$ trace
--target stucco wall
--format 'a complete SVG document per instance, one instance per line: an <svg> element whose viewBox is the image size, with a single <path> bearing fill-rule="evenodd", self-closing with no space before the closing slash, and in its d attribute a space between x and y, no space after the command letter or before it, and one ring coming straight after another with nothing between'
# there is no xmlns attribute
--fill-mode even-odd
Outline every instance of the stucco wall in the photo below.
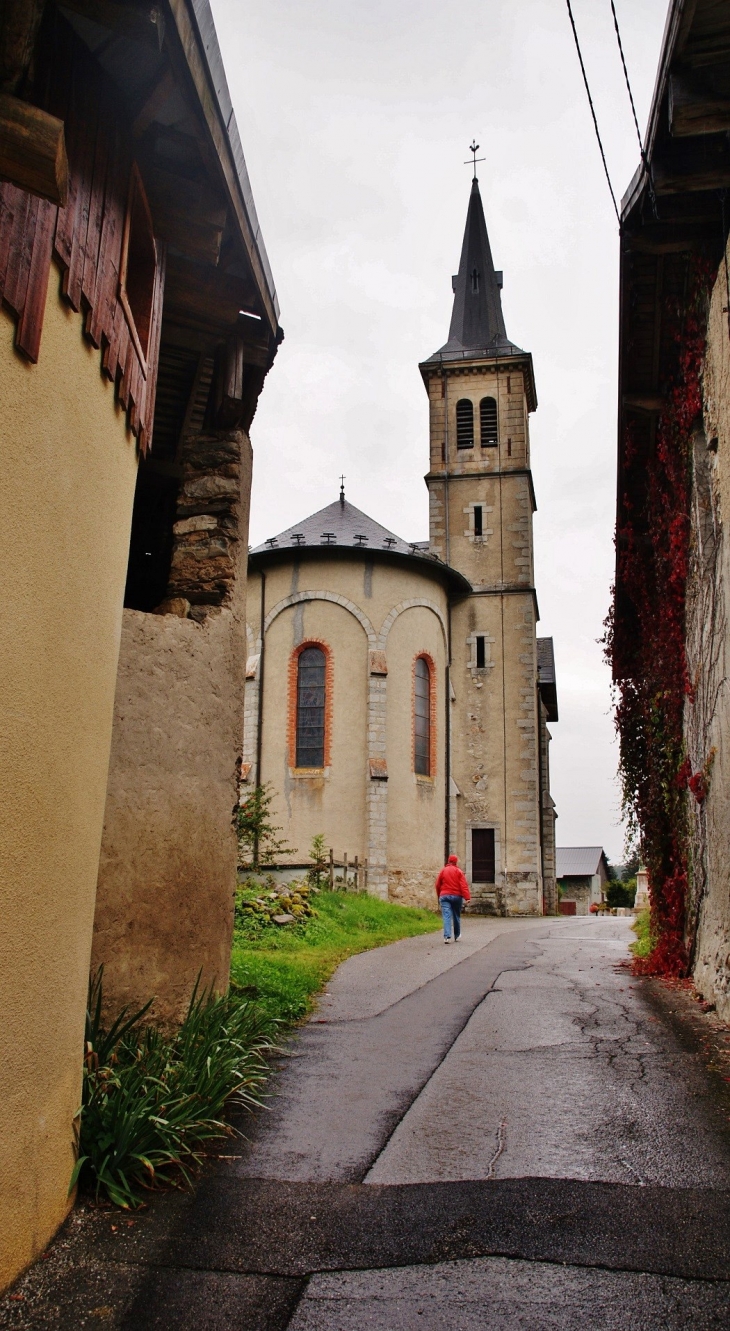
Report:
<svg viewBox="0 0 730 1331"><path fill-rule="evenodd" d="M434 882L444 858L445 778L445 642L441 623L433 613L424 607L414 607L405 611L394 621L387 640L388 684L387 717L388 809L387 859L390 898L405 904L433 908L435 904ZM425 652L433 665L431 685L434 692L435 734L432 738L433 771L431 777L417 776L414 771L413 704L413 681L415 656Z"/></svg>
<svg viewBox="0 0 730 1331"><path fill-rule="evenodd" d="M693 771L708 770L710 791L704 804L697 806L689 795L693 839L693 902L698 908L698 925L694 951L694 980L705 998L716 1003L719 1016L730 1021L730 698L727 651L730 549L725 528L730 506L730 352L727 319L727 277L724 263L718 274L712 295L703 383L704 429L695 438L690 577L687 606L688 662L695 692L685 706L685 732Z"/></svg>
<svg viewBox="0 0 730 1331"><path fill-rule="evenodd" d="M0 802L4 823L0 846L0 1270L0 1287L41 1251L68 1209L68 1187L73 1165L73 1122L79 1106L84 1021L96 879L103 818L122 608L136 470L135 448L109 382L100 375L98 352L82 339L82 319L58 299L58 271L52 266L39 364L28 364L13 351L13 322L0 311L1 492L4 510L0 531L0 561L3 571L0 644L0 691L3 700L0 748Z"/></svg>
<svg viewBox="0 0 730 1331"><path fill-rule="evenodd" d="M433 880L442 862L444 842L444 698L446 595L441 583L416 568L356 558L282 562L266 569L266 622L262 780L271 782L276 794L275 809L294 859L306 859L312 837L321 831L337 856L368 858L368 890L406 903L434 905ZM331 761L322 776L296 774L290 765L289 736L291 711L289 665L294 648L306 640L321 641L332 653ZM433 780L417 781L413 771L412 700L414 656L426 651L435 664L436 773ZM243 742L247 762L251 762L250 784L256 782L258 667L247 683L247 731ZM253 571L249 579L248 656L260 653L261 574ZM388 780L372 779L370 758L385 763Z"/></svg>
<svg viewBox="0 0 730 1331"><path fill-rule="evenodd" d="M105 967L105 998L110 1009L155 998L153 1013L165 1021L177 1020L183 1013L199 971L204 985L228 986L237 850L232 814L237 802L237 763L240 759L246 652L244 562L246 558L252 448L241 433L238 575L229 604L213 608L201 624L190 619L125 610L114 714L114 727L98 886L92 965Z"/></svg>
<svg viewBox="0 0 730 1331"><path fill-rule="evenodd" d="M266 636L262 773L264 782L271 782L276 794L273 810L292 853L285 858L298 862L307 860L313 835L324 833L326 845L334 848L336 858L367 855L365 750L367 723L367 638L359 622L344 608L331 602L309 601L286 609L273 621ZM321 642L331 657L331 710L328 718L329 762L321 776L299 775L293 762L289 743L294 707L289 695L289 666L293 650L305 641Z"/></svg>

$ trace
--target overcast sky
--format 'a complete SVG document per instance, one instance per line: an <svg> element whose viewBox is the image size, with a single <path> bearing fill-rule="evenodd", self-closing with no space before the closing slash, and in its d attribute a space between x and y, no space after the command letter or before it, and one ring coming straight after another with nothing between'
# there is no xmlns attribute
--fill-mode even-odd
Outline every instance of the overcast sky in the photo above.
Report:
<svg viewBox="0 0 730 1331"><path fill-rule="evenodd" d="M279 295L285 339L264 389L252 431L255 454L251 538L255 544L335 500L343 471L348 500L409 541L427 538L428 403L417 365L446 341L470 185L467 148L474 135L481 148L478 172L495 265L504 270L503 306L509 338L533 353L539 406L530 423L536 494L535 559L541 634L555 638L560 721L552 727L551 763L559 845L603 844L612 860L621 859L622 842L609 679L599 644L613 570L619 233L598 152L564 0L421 0L211 0L258 211ZM572 0L615 192L620 199L638 163L638 148L607 0ZM615 0L641 129L646 125L668 0Z"/></svg>

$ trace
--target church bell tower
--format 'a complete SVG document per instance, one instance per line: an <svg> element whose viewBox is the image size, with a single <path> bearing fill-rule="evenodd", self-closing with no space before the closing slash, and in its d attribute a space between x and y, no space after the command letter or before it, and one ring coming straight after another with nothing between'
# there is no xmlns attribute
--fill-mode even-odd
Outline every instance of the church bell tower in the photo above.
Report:
<svg viewBox="0 0 730 1331"><path fill-rule="evenodd" d="M470 881L475 909L502 914L530 915L554 908L554 817L547 776L547 719L554 719L540 691L536 629L538 614L534 581L532 516L535 504L530 464L529 416L537 407L532 357L508 339L501 304L502 273L495 272L476 173L472 183L458 274L452 280L454 299L448 341L420 366L430 403L430 465L426 480L430 495L430 551L465 576L473 591L451 605L447 847L458 855Z"/></svg>

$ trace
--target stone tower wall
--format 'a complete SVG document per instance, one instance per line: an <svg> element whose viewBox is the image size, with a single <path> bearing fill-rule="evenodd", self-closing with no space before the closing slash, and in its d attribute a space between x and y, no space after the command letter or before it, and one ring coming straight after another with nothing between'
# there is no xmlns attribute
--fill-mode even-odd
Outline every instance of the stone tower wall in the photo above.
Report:
<svg viewBox="0 0 730 1331"><path fill-rule="evenodd" d="M470 580L475 592L454 605L451 618L452 772L454 787L453 847L472 880L471 832L477 827L495 830L495 883L473 885L474 908L501 914L541 914L543 909L543 860L540 776L541 717L537 683L536 624L532 530L533 495L529 463L528 413L523 369L480 363L434 372L428 383L431 412L430 548ZM479 402L488 395L498 402L498 446L482 448L479 437ZM466 397L474 403L475 448L456 448L456 403ZM485 665L477 665L477 638L484 638ZM477 532L474 508L481 507L482 533Z"/></svg>

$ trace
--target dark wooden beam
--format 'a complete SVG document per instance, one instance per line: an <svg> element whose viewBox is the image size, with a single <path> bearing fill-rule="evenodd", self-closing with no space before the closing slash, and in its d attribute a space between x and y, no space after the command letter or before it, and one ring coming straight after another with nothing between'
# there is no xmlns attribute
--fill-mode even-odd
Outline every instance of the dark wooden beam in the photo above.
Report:
<svg viewBox="0 0 730 1331"><path fill-rule="evenodd" d="M16 92L30 65L37 35L46 0L2 0L0 7L0 92L7 93Z"/></svg>
<svg viewBox="0 0 730 1331"><path fill-rule="evenodd" d="M669 114L670 132L675 137L691 137L730 131L730 97L720 97L698 79L676 74L669 79Z"/></svg>
<svg viewBox="0 0 730 1331"><path fill-rule="evenodd" d="M135 138L140 138L157 117L160 112L174 92L176 87L174 76L169 68L166 68L147 96L132 125L132 133Z"/></svg>
<svg viewBox="0 0 730 1331"><path fill-rule="evenodd" d="M232 333L239 326L239 309L256 308L259 297L253 282L215 268L188 261L179 255L171 253L168 257L165 299L165 313L176 323L194 323L198 328L215 332L219 340L224 329Z"/></svg>
<svg viewBox="0 0 730 1331"><path fill-rule="evenodd" d="M166 240L183 254L202 263L217 265L227 214L219 195L213 193L207 184L200 184L161 168L157 160L143 155L140 164L153 216L155 233Z"/></svg>
<svg viewBox="0 0 730 1331"><path fill-rule="evenodd" d="M646 413L660 413L666 404L665 400L662 396L654 394L626 393L622 397L622 403L624 408L628 410L645 412Z"/></svg>
<svg viewBox="0 0 730 1331"><path fill-rule="evenodd" d="M0 93L0 176L26 191L65 207L68 194L68 165L66 153L63 121L13 96Z"/></svg>
<svg viewBox="0 0 730 1331"><path fill-rule="evenodd" d="M696 170L684 170L660 163L653 164L653 178L656 195L665 195L716 191L730 188L730 161L721 165L700 167Z"/></svg>
<svg viewBox="0 0 730 1331"><path fill-rule="evenodd" d="M128 38L152 46L160 52L163 44L165 31L165 18L163 6L144 0L130 0L126 3L119 3L114 0L60 0L63 8L87 18L101 26Z"/></svg>

